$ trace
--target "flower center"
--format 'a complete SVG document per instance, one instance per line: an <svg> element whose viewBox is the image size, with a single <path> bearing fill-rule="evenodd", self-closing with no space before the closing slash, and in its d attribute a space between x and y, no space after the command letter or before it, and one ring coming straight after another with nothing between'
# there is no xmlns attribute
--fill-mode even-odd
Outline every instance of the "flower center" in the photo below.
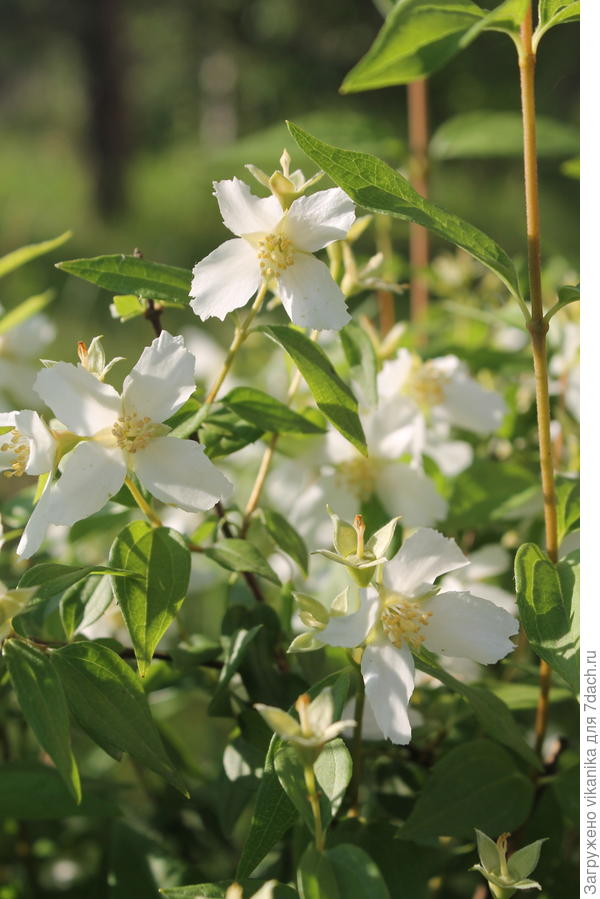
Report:
<svg viewBox="0 0 600 899"><path fill-rule="evenodd" d="M19 477L23 475L29 458L29 442L17 429L13 429L8 440L0 445L0 452L8 453L13 457L7 470L3 471L4 477Z"/></svg>
<svg viewBox="0 0 600 899"><path fill-rule="evenodd" d="M293 246L291 242L287 237L277 234L268 234L262 239L258 241L258 257L262 276L266 280L279 277L281 273L293 264L294 260Z"/></svg>
<svg viewBox="0 0 600 899"><path fill-rule="evenodd" d="M403 392L415 401L418 406L424 409L429 409L444 402L444 387L448 380L447 376L440 372L431 361L422 362L421 360L415 360L414 366L403 388Z"/></svg>
<svg viewBox="0 0 600 899"><path fill-rule="evenodd" d="M112 433L116 439L117 447L128 453L134 453L145 448L151 440L163 433L164 429L162 425L154 422L148 417L141 417L134 413L119 417L113 426Z"/></svg>
<svg viewBox="0 0 600 899"><path fill-rule="evenodd" d="M337 467L337 480L343 488L349 491L361 501L366 501L373 493L375 489L377 472L376 461L373 457L366 458L358 455L356 458L339 463Z"/></svg>
<svg viewBox="0 0 600 899"><path fill-rule="evenodd" d="M418 601L414 601L396 594L393 598L392 603L384 608L381 614L381 622L384 632L394 646L401 648L403 641L410 645L413 649L418 649L424 640L424 636L421 632L422 628L427 625L432 612L421 612Z"/></svg>

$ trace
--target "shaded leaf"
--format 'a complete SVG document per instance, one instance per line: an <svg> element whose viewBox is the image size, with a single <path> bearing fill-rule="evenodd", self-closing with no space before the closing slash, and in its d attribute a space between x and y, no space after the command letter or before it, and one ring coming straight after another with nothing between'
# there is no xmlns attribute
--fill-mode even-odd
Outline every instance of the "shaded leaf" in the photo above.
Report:
<svg viewBox="0 0 600 899"><path fill-rule="evenodd" d="M358 415L358 404L351 390L339 376L323 350L296 328L288 326L262 326L259 330L267 334L289 354L304 378L318 407L340 433L364 455L368 455L364 433Z"/></svg>
<svg viewBox="0 0 600 899"><path fill-rule="evenodd" d="M116 254L83 259L77 259L57 263L56 267L67 273L87 281L114 294L135 296L183 305L188 305L192 274L188 270L172 266L152 262L138 257L121 254Z"/></svg>
<svg viewBox="0 0 600 899"><path fill-rule="evenodd" d="M119 534L111 547L109 561L114 568L131 572L134 576L116 577L112 579L112 586L130 634L140 673L143 677L152 660L153 652L180 609L188 589L191 567L191 554L182 537L175 531L162 527L156 528L144 521L134 521L125 527Z"/></svg>
<svg viewBox="0 0 600 899"><path fill-rule="evenodd" d="M205 548L204 554L226 570L240 573L247 572L258 575L273 583L279 585L280 581L277 575L257 548L247 541L239 538L223 538L213 545Z"/></svg>
<svg viewBox="0 0 600 899"><path fill-rule="evenodd" d="M275 543L298 564L304 574L308 575L308 550L303 539L283 515L273 510L262 508L261 512L267 531Z"/></svg>
<svg viewBox="0 0 600 899"><path fill-rule="evenodd" d="M121 811L111 796L109 784L86 780L84 782L85 789L81 803L77 804L69 792L57 770L40 763L4 763L0 768L0 817L34 821L58 819L74 816L97 817L112 817L121 815Z"/></svg>
<svg viewBox="0 0 600 899"><path fill-rule="evenodd" d="M432 137L429 147L431 158L439 160L481 158L521 158L523 151L522 119L518 112L485 110L457 115L445 121L436 131ZM541 116L536 119L539 158L555 158L568 157L578 152L579 142L577 130L567 123Z"/></svg>
<svg viewBox="0 0 600 899"><path fill-rule="evenodd" d="M278 433L300 433L311 434L322 433L326 430L309 419L293 411L289 407L262 391L251 387L236 387L220 400L224 405L232 410L241 418L263 431Z"/></svg>

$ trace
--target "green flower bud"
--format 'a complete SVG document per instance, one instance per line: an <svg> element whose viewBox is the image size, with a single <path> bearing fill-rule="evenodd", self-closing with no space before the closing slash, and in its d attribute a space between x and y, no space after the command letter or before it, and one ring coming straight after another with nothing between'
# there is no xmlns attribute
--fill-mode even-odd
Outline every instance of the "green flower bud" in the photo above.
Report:
<svg viewBox="0 0 600 899"><path fill-rule="evenodd" d="M476 870L484 876L488 882L490 891L494 899L509 899L518 891L533 889L541 890L540 884L528 878L538 863L541 849L544 839L536 841L522 848L507 858L507 843L509 834L502 834L495 843L484 833L476 829L477 845L480 860L480 864L475 865L469 870Z"/></svg>
<svg viewBox="0 0 600 899"><path fill-rule="evenodd" d="M368 541L364 541L365 526L362 515L357 514L352 525L341 519L328 507L328 512L333 522L333 541L335 552L323 549L315 551L329 559L347 567L359 586L366 587L371 581L376 568L387 561L387 554L392 544L399 518L394 518L370 537Z"/></svg>

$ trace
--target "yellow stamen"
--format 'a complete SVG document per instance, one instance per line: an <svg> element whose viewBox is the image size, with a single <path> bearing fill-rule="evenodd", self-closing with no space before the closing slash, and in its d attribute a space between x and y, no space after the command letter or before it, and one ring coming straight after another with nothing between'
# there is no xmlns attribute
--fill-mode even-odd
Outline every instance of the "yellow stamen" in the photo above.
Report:
<svg viewBox="0 0 600 899"><path fill-rule="evenodd" d="M376 481L376 469L374 457L365 458L358 456L356 458L340 463L337 467L337 479L341 486L350 492L361 501L367 500L374 492Z"/></svg>
<svg viewBox="0 0 600 899"><path fill-rule="evenodd" d="M258 257L262 276L266 280L279 277L281 273L291 266L294 262L294 254L292 242L287 237L277 234L268 234L262 239L258 241Z"/></svg>
<svg viewBox="0 0 600 899"><path fill-rule="evenodd" d="M445 397L444 388L449 379L430 361L422 362L419 358L415 357L412 370L403 388L402 392L413 399L424 411L443 403Z"/></svg>
<svg viewBox="0 0 600 899"><path fill-rule="evenodd" d="M0 448L1 452L11 453L14 457L8 470L3 471L4 477L19 477L23 475L29 459L29 442L17 429L13 429L7 442L1 443Z"/></svg>
<svg viewBox="0 0 600 899"><path fill-rule="evenodd" d="M424 641L424 636L421 632L422 628L428 624L432 612L422 612L418 601L411 600L398 594L394 594L389 600L381 615L381 624L386 635L393 645L400 649L404 641L414 649L418 649Z"/></svg>
<svg viewBox="0 0 600 899"><path fill-rule="evenodd" d="M163 430L163 426L154 422L147 416L143 418L134 413L123 415L118 418L112 429L112 433L116 439L117 446L128 453L134 453L145 448L152 439L160 435Z"/></svg>

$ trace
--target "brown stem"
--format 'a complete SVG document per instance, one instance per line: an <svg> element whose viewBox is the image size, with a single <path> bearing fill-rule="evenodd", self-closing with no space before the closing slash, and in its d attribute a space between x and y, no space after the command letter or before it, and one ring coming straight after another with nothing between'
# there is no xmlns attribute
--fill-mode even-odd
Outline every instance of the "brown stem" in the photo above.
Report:
<svg viewBox="0 0 600 899"><path fill-rule="evenodd" d="M409 170L411 184L419 194L426 197L428 192L428 110L427 83L425 79L408 84L408 130L410 155ZM411 222L409 236L409 248L411 277L410 298L411 320L414 323L422 322L427 313L428 301L428 285L423 273L427 268L429 261L429 239L428 230Z"/></svg>
<svg viewBox="0 0 600 899"><path fill-rule="evenodd" d="M538 182L536 136L535 91L535 54L532 44L532 11L530 5L520 29L521 41L519 56L520 81L523 127L523 144L529 280L531 308L531 319L528 323L531 339L535 378L538 435L540 451L540 466L544 505L546 552L553 563L558 561L558 538L557 517L550 423L551 419L548 383L546 336L548 325L544 320L541 279L541 239ZM536 749L540 754L546 731L548 716L548 699L551 675L550 667L543 659L540 663L540 692L535 721Z"/></svg>
<svg viewBox="0 0 600 899"><path fill-rule="evenodd" d="M163 330L161 320L163 309L162 305L151 299L148 299L146 309L143 316L151 323L156 337L159 337Z"/></svg>

